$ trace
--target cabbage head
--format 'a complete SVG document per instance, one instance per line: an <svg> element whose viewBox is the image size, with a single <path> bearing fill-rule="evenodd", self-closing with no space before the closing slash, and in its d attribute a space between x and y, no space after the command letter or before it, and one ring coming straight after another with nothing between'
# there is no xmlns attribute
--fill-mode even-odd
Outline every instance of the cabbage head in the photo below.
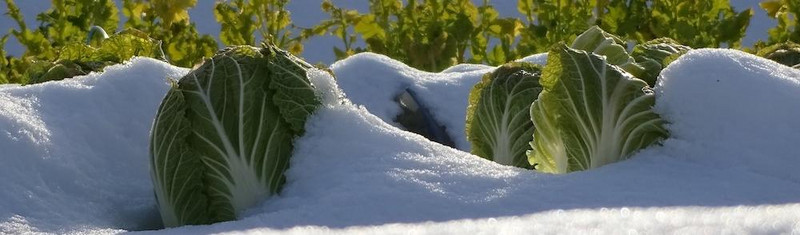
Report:
<svg viewBox="0 0 800 235"><path fill-rule="evenodd" d="M531 146L533 150L528 152L529 161L533 164L537 164L537 170L552 173L564 173L594 168L629 158L636 151L658 142L668 135L664 125L665 121L652 110L655 100L653 90L642 80L638 79L610 62L604 57L587 51L573 49L562 44L550 50L540 83L544 89L531 107L531 116L535 129Z"/></svg>
<svg viewBox="0 0 800 235"><path fill-rule="evenodd" d="M655 85L657 79L661 71L669 64L680 56L688 52L693 48L680 44L671 38L658 38L635 46L633 51L631 54L636 60L638 64L642 66L645 70L645 72L637 77L647 82L651 87Z"/></svg>
<svg viewBox="0 0 800 235"><path fill-rule="evenodd" d="M501 164L527 168L532 168L527 159L526 152L529 148L528 144L532 139L534 127L529 112L531 104L538 96L542 89L539 80L541 73L541 67L535 64L520 62L513 62L497 68L494 72L484 75L481 81L474 86L470 93L466 121L466 134L471 144L471 153Z"/></svg>
<svg viewBox="0 0 800 235"><path fill-rule="evenodd" d="M279 191L285 181L284 172L288 167L293 148L293 139L303 134L306 119L321 104L306 74L309 64L271 45L265 45L261 48L246 46L230 47L220 52L186 75L173 85L160 105L152 128L150 147L151 173L159 209L164 225L170 227L192 224L206 224L237 219L237 214Z"/></svg>

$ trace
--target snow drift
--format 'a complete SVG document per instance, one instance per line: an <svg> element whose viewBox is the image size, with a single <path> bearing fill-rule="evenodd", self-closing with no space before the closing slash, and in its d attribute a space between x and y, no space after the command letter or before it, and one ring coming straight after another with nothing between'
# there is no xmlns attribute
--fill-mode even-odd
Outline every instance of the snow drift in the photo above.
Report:
<svg viewBox="0 0 800 235"><path fill-rule="evenodd" d="M328 101L307 123L305 136L298 139L283 191L250 210L241 220L204 226L188 226L150 233L278 232L299 234L312 233L532 233L638 232L653 233L788 233L800 231L800 176L790 167L800 165L800 151L789 142L800 139L800 96L800 72L742 52L723 50L696 50L680 58L664 71L657 90L656 109L670 122L672 137L659 146L646 149L629 160L586 171L563 175L545 174L504 166L430 141L389 124L386 118L397 112L390 93L397 87L412 86L426 92L425 99L443 122L462 129L449 132L462 137L466 98L471 84L492 67L463 66L438 74L423 74L387 58L367 53L332 65L345 96L362 105L329 101L340 96L332 78L316 76L312 81L329 96ZM0 233L48 232L55 233L108 233L154 228L158 220L147 167L147 133L156 109L167 88L167 78L178 78L188 71L148 59L136 59L126 64L107 68L105 73L27 87L0 86L0 175L2 179L0 195ZM357 79L374 79L369 85Z"/></svg>

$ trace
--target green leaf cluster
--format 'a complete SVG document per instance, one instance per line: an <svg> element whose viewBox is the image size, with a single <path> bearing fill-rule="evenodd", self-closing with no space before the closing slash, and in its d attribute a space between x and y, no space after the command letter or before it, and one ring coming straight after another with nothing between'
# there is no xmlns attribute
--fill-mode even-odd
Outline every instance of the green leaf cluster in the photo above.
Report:
<svg viewBox="0 0 800 235"><path fill-rule="evenodd" d="M789 41L797 43L800 43L800 0L770 0L766 1L763 1L759 4L762 9L766 11L767 15L772 18L777 20L777 25L774 27L768 30L769 37L768 42L770 45Z"/></svg>
<svg viewBox="0 0 800 235"><path fill-rule="evenodd" d="M526 17L526 26L518 47L518 54L531 54L545 51L558 42L570 41L585 29L593 25L632 41L642 43L659 38L671 38L684 45L695 47L719 47L723 45L734 48L739 47L753 12L749 9L742 11L735 11L727 0L694 1L674 0L599 0L585 1L563 0L518 0L518 10Z"/></svg>
<svg viewBox="0 0 800 235"><path fill-rule="evenodd" d="M214 11L215 18L221 25L220 40L227 45L256 45L255 36L257 32L263 40L270 41L281 48L285 48L296 55L302 54L304 37L292 37L292 29L298 28L291 23L291 13L285 9L290 0L235 0L231 1L220 1L216 3Z"/></svg>
<svg viewBox="0 0 800 235"><path fill-rule="evenodd" d="M200 62L204 58L212 56L217 49L217 43L214 38L209 35L201 35L196 31L195 23L191 22L188 15L188 8L192 7L196 4L196 0L123 0L123 13L129 19L125 22L124 27L129 28L133 28L146 33L149 37L161 41L161 46L166 58L171 64L183 67L191 67Z"/></svg>
<svg viewBox="0 0 800 235"><path fill-rule="evenodd" d="M667 0L663 1L641 0L594 0L586 1L564 0L517 0L517 9L524 19L502 18L487 0L480 7L469 1L447 1L425 0L406 1L394 0L370 0L370 11L366 13L337 8L329 0L322 3L323 10L331 14L331 19L323 21L317 26L306 31L308 35L331 33L344 41L344 48L334 48L336 54L339 59L361 51L369 51L384 54L417 68L429 71L437 71L452 65L466 62L499 65L523 56L547 51L553 45L561 42L572 41L587 28L596 26L619 36L618 41L624 48L628 41L642 43L659 38L671 38L681 44L693 47L739 47L753 10L735 11L727 0L697 1ZM353 43L360 39L364 40L367 48L355 48Z"/></svg>
<svg viewBox="0 0 800 235"><path fill-rule="evenodd" d="M679 56L692 49L667 38L656 39L636 46L630 54L626 49L625 42L618 37L593 26L576 37L570 46L560 43L554 46L548 54L548 60L544 68L532 64L518 63L509 63L486 75L473 88L470 94L466 120L466 135L472 146L472 153L502 164L535 169L543 172L562 173L590 169L629 158L634 152L660 141L668 135L662 119L652 110L654 95L651 88L663 68Z"/></svg>
<svg viewBox="0 0 800 235"><path fill-rule="evenodd" d="M104 67L122 62L136 56L140 56L163 59L164 56L161 50L159 42L148 37L141 32L134 30L128 30L98 41L97 46L92 46L81 43L74 43L66 45L60 48L58 57L53 61L40 61L34 62L24 75L28 84L32 84L55 80L59 80L76 76L88 74L89 72L102 70Z"/></svg>
<svg viewBox="0 0 800 235"><path fill-rule="evenodd" d="M502 64L512 57L504 53L510 50L521 28L517 21L510 18L502 19L494 8L485 1L483 6L478 7L470 0L445 1L441 0L416 0L410 1L390 0L369 0L370 12L362 14L354 10L340 9L327 0L322 3L322 10L331 14L331 19L323 21L319 25L308 31L309 34L320 34L329 33L343 40L344 48L334 48L337 57L342 58L360 51L369 51L390 56L414 67L429 71L439 71L456 64L467 62L481 62L489 60L497 64ZM502 45L496 46L493 52L486 52L491 38L498 38ZM352 45L358 40L358 35L364 40L367 48L356 48Z"/></svg>
<svg viewBox="0 0 800 235"><path fill-rule="evenodd" d="M483 76L482 80L473 87L469 95L469 104L467 108L466 125L466 135L471 144L471 153L478 156L506 165L510 165L525 168L532 168L525 154L529 148L528 143L532 140L534 129L529 110L531 105L535 101L542 89L539 80L541 76L541 66L533 64L521 62L513 62L499 67L494 71Z"/></svg>
<svg viewBox="0 0 800 235"><path fill-rule="evenodd" d="M315 26L311 28L305 29L302 32L303 37L320 36L328 34L335 36L341 40L342 40L344 48L333 47L333 50L338 60L359 52L365 51L361 48L355 48L354 44L358 40L356 35L351 32L350 27L355 26L359 20L360 22L361 15L355 10L344 9L336 6L329 0L323 0L321 4L321 10L329 15L329 19L325 19Z"/></svg>
<svg viewBox="0 0 800 235"><path fill-rule="evenodd" d="M790 42L780 43L764 48L760 50L756 53L757 55L777 62L790 67L800 68L800 44Z"/></svg>
<svg viewBox="0 0 800 235"><path fill-rule="evenodd" d="M26 48L24 54L19 57L10 57L3 52L0 62L0 83L35 83L52 80L56 80L100 70L104 66L124 61L133 56L147 56L167 60L174 65L190 67L204 58L210 56L217 50L216 41L209 35L200 36L196 31L194 24L189 21L187 9L195 5L196 0L169 1L165 0L123 0L122 11L128 19L125 23L126 30L108 37L104 29L116 30L119 23L119 10L113 0L54 0L50 9L36 16L40 24L37 28L29 28L13 0L4 0L10 11L6 14L17 23L17 27L1 38L3 46L10 34Z"/></svg>
<svg viewBox="0 0 800 235"><path fill-rule="evenodd" d="M165 226L170 227L192 224L205 224L236 219L238 214L271 195L278 193L285 180L284 172L288 167L293 148L293 140L303 134L306 120L320 104L306 73L310 65L273 45L265 45L261 48L246 46L236 46L225 49L179 80L170 90L160 106L152 128L150 147L151 173L160 213Z"/></svg>
<svg viewBox="0 0 800 235"><path fill-rule="evenodd" d="M636 45L631 53L626 50L627 43L615 35L608 33L596 26L593 26L576 37L570 47L574 49L587 51L598 55L605 56L606 61L610 64L618 66L634 76L647 82L650 86L654 86L657 78L661 70L675 58L687 52L692 48L681 44L669 38L660 38Z"/></svg>
<svg viewBox="0 0 800 235"><path fill-rule="evenodd" d="M55 61L59 56L61 48L74 42L83 42L92 26L115 28L119 21L116 4L111 0L54 0L50 9L37 15L37 19L40 24L37 28L30 28L25 22L23 16L13 0L4 0L9 11L7 15L17 24L17 28L9 30L8 34L4 35L2 41L4 46L9 34L14 36L21 45L26 49L24 54L17 58L10 58L3 52L3 59L0 64L0 82L23 83L29 82L25 75L28 70L42 61Z"/></svg>
<svg viewBox="0 0 800 235"><path fill-rule="evenodd" d="M532 149L528 154L530 162L537 165L537 170L552 173L564 173L594 168L629 158L634 152L660 141L668 135L662 119L652 110L655 100L654 94L646 82L635 77L609 62L606 58L594 53L570 48L563 44L552 49L548 54L548 61L540 81L544 89L531 107L530 111L535 130L531 144Z"/></svg>

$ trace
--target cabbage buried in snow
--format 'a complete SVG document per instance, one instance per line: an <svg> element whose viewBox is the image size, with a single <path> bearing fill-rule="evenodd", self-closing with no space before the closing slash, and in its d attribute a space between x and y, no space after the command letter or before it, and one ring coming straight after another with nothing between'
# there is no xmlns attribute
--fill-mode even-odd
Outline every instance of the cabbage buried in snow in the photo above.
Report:
<svg viewBox="0 0 800 235"><path fill-rule="evenodd" d="M638 79L616 66L612 65L601 56L581 50L577 50L561 45L550 50L540 83L545 88L531 107L530 111L535 128L529 159L533 164L538 164L537 169L544 172L561 173L590 169L629 158L633 153L665 138L668 134L663 126L664 122L652 109L655 100L653 92L644 81Z"/></svg>
<svg viewBox="0 0 800 235"><path fill-rule="evenodd" d="M537 65L529 63L510 63L500 67L496 70L483 76L482 80L474 86L470 93L466 121L466 134L472 146L471 152L476 155L502 164L526 168L532 168L527 159L526 152L529 148L529 143L532 139L534 127L530 115L530 106L542 90L539 80L541 73L541 68Z"/></svg>
<svg viewBox="0 0 800 235"><path fill-rule="evenodd" d="M189 224L204 224L237 219L237 214L280 190L293 148L292 140L302 134L305 121L320 103L306 75L308 64L271 45L260 48L245 46L232 47L222 51L185 76L170 90L159 108L151 135L151 171L159 209L165 226L171 227Z"/></svg>

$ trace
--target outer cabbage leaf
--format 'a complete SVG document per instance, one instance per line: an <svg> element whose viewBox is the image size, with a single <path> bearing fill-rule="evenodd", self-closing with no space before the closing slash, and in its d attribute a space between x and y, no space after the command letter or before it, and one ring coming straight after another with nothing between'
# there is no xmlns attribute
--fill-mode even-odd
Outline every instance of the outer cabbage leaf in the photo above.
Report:
<svg viewBox="0 0 800 235"><path fill-rule="evenodd" d="M576 37L571 46L572 48L586 51L605 56L608 63L619 66L635 76L639 77L644 74L645 68L638 64L636 62L634 58L628 54L625 41L616 36L604 31L597 26L593 26Z"/></svg>
<svg viewBox="0 0 800 235"><path fill-rule="evenodd" d="M500 67L493 72L484 75L481 81L474 86L470 93L466 121L466 133L472 147L471 152L476 155L502 164L526 168L532 168L527 159L526 152L529 148L528 144L532 139L534 126L529 115L530 106L542 90L539 80L541 73L541 68L537 65L529 63L510 63Z"/></svg>
<svg viewBox="0 0 800 235"><path fill-rule="evenodd" d="M636 46L631 54L635 59L645 70L644 72L639 78L647 82L650 86L654 86L660 72L665 67L679 56L684 54L693 48L685 46L669 38L658 38Z"/></svg>
<svg viewBox="0 0 800 235"><path fill-rule="evenodd" d="M792 42L786 42L784 43L779 43L762 49L757 52L757 55L777 62L787 66L799 68L800 64L800 45Z"/></svg>
<svg viewBox="0 0 800 235"><path fill-rule="evenodd" d="M533 140L530 144L533 150L528 152L529 161L533 164L538 164L537 169L544 172L561 173L590 169L629 158L634 152L657 142L669 135L663 126L664 122L652 109L654 102L654 94L645 82L632 76L616 66L610 64L602 57L585 51L572 49L563 44L550 50L540 83L544 88L530 110L535 129Z"/></svg>
<svg viewBox="0 0 800 235"><path fill-rule="evenodd" d="M234 47L224 50L182 78L164 100L153 127L151 146L151 157L153 178L163 222L168 227L190 224L203 224L236 219L239 212L278 192L285 181L283 174L287 168L293 147L292 140L302 133L305 121L320 103L306 74L306 64L270 45L261 49L245 46ZM199 178L197 172L203 173Z"/></svg>

